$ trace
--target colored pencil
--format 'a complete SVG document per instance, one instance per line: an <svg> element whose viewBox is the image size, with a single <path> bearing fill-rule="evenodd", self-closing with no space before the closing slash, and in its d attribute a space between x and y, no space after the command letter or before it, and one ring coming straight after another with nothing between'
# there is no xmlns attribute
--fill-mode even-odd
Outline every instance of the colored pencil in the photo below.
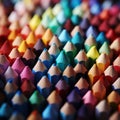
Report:
<svg viewBox="0 0 120 120"><path fill-rule="evenodd" d="M0 3L0 119L3 120L44 120L112 120L120 120L120 1L110 0L1 0Z"/></svg>

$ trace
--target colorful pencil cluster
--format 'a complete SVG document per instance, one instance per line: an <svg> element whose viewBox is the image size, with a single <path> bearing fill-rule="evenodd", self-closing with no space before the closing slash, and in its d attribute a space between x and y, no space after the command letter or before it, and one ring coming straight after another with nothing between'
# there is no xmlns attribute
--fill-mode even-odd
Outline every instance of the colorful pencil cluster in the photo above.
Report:
<svg viewBox="0 0 120 120"><path fill-rule="evenodd" d="M120 3L119 2L105 0L101 1L95 0L38 0L33 1L31 0L16 0L7 1L3 0L0 4L0 78L0 119L11 120L85 120L120 120Z"/></svg>

